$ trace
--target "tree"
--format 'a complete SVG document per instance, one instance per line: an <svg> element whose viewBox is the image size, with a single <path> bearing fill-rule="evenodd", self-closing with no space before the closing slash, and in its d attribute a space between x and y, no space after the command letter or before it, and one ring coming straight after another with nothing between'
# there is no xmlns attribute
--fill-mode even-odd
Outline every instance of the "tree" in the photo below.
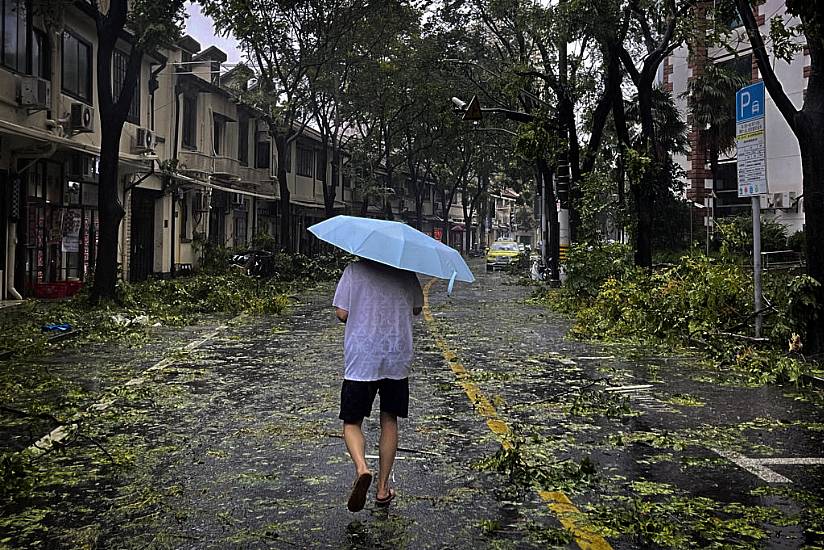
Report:
<svg viewBox="0 0 824 550"><path fill-rule="evenodd" d="M692 125L700 131L700 146L705 148L709 156L712 175L712 191L714 196L716 189L719 156L734 150L736 142L736 129L735 110L733 101L736 91L747 84L748 80L738 73L711 63L705 67L703 74L688 83L687 95Z"/></svg>
<svg viewBox="0 0 824 550"><path fill-rule="evenodd" d="M624 144L635 149L635 177L630 182L636 214L635 249L635 264L641 267L650 268L652 264L652 245L655 198L662 186L667 186L669 180L667 167L671 164L670 153L664 141L657 139L655 113L656 78L659 66L667 56L683 43L685 36L682 31L686 26L684 20L695 4L695 0L684 0L679 3L673 0L630 0L629 7L646 53L638 68L630 52L631 46L626 43L619 44L617 52L637 91L637 107L640 120L641 132L633 144Z"/></svg>
<svg viewBox="0 0 824 550"><path fill-rule="evenodd" d="M820 353L824 350L824 157L821 153L824 149L824 3L801 0L786 0L786 7L789 14L798 18L800 23L788 28L781 22L773 20L770 36L775 56L787 60L801 48L793 37L803 35L810 55L810 72L802 108L796 108L787 94L774 69L750 4L747 0L734 0L734 4L745 25L760 72L770 96L797 139L801 153L805 218L807 272L818 284L815 288L815 303L807 321L806 339L804 343L805 352Z"/></svg>
<svg viewBox="0 0 824 550"><path fill-rule="evenodd" d="M295 243L292 234L291 199L286 168L292 145L303 132L308 122L307 75L310 70L323 62L322 55L326 50L327 36L318 34L311 15L315 7L309 2L280 2L276 1L248 2L244 0L202 0L203 12L212 18L216 26L232 33L248 56L252 66L258 76L256 86L241 98L269 115L269 132L275 144L277 159L278 196L280 204L280 246L289 251L293 251Z"/></svg>
<svg viewBox="0 0 824 550"><path fill-rule="evenodd" d="M170 0L163 2L148 0L109 0L105 13L97 0L92 0L98 41L96 62L98 106L101 123L101 145L99 167L99 188L98 203L99 221L98 246L94 282L91 295L93 300L114 299L118 272L118 232L124 213L118 191L119 167L119 149L122 132L136 88L136 84L144 55L159 47L171 44L179 35L183 19L183 0ZM113 57L117 41L126 36L131 45L124 80L118 95L114 96L112 75Z"/></svg>

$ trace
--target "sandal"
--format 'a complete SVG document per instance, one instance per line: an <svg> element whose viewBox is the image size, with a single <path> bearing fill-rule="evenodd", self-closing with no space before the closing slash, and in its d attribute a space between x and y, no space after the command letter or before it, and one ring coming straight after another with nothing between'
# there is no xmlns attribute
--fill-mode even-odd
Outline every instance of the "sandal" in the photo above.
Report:
<svg viewBox="0 0 824 550"><path fill-rule="evenodd" d="M375 502L376 507L388 507L396 495L394 489L390 488L389 490L389 494L387 497L381 498L376 497Z"/></svg>
<svg viewBox="0 0 824 550"><path fill-rule="evenodd" d="M354 483L348 500L347 507L350 512L357 512L363 509L365 504L366 498L372 479L372 473L365 473L358 476Z"/></svg>

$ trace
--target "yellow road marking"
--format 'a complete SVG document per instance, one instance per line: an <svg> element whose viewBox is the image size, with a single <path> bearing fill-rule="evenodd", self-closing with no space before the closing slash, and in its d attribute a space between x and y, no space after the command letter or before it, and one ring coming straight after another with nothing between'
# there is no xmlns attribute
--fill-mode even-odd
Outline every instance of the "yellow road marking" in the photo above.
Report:
<svg viewBox="0 0 824 550"><path fill-rule="evenodd" d="M424 302L423 311L424 317L445 360L455 375L458 383L463 389L478 413L484 418L489 429L499 437L503 448L508 450L512 448L511 430L507 423L498 417L496 409L490 401L472 381L468 372L460 362L456 353L450 349L446 340L438 334L429 304L429 291L437 279L431 279L424 287ZM610 545L604 538L580 525L579 520L582 514L562 491L538 491L539 496L556 515L561 524L574 535L577 545L583 550L612 550Z"/></svg>

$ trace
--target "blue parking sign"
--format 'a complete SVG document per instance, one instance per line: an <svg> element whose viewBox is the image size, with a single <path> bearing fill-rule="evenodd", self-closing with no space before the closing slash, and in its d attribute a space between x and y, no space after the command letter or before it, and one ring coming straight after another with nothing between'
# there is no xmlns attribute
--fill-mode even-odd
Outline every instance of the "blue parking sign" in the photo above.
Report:
<svg viewBox="0 0 824 550"><path fill-rule="evenodd" d="M736 94L736 122L742 122L763 117L765 112L765 88L763 82L759 82L740 89Z"/></svg>

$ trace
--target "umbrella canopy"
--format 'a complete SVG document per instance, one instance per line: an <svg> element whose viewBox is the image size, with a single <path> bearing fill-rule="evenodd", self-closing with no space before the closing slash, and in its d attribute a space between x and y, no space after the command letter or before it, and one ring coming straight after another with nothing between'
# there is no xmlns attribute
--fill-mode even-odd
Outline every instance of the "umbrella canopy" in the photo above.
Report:
<svg viewBox="0 0 824 550"><path fill-rule="evenodd" d="M307 228L320 239L355 255L398 268L454 281L474 282L475 278L458 251L403 223L350 216L339 215Z"/></svg>

